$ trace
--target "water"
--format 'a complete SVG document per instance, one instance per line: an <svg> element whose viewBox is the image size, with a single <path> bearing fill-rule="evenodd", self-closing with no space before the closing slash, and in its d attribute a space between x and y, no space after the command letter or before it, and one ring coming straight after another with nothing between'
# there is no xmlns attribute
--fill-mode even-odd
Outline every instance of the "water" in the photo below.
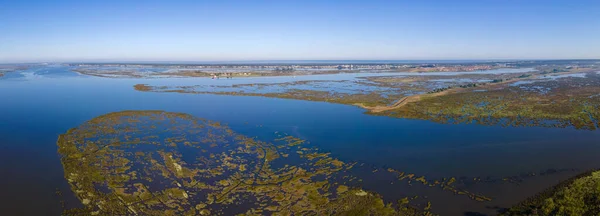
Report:
<svg viewBox="0 0 600 216"><path fill-rule="evenodd" d="M493 62L505 62L509 60L491 60L487 61L477 60L272 60L258 61L252 60L254 61L155 61L141 62L147 64L218 64L234 64L251 65L256 64L260 65L277 64L411 64L454 63L470 63ZM141 63L137 61L133 62L125 61L120 61L117 63Z"/></svg>
<svg viewBox="0 0 600 216"><path fill-rule="evenodd" d="M510 84L510 86L517 86L527 84L535 83L537 81L525 80L520 80L522 81L517 81L513 83Z"/></svg>
<svg viewBox="0 0 600 216"><path fill-rule="evenodd" d="M523 73L535 71L533 68L505 68L503 69L472 71L466 72L462 71L452 72L426 72L421 73L417 72L386 72L386 70L362 70L359 72L349 73L327 74L304 76L287 76L265 77L250 77L239 79L219 79L222 80L228 80L220 83L235 84L262 83L278 83L296 81L308 81L331 80L337 81L344 80L353 80L359 77L378 76L446 76L469 75L509 74L516 73ZM123 68L115 67L95 67L104 71L127 70L134 70L136 71L135 75L152 77L153 78L164 78L169 75L169 72L174 72L166 68L143 68L127 67ZM158 76L156 72L165 72ZM209 80L204 78L194 80Z"/></svg>
<svg viewBox="0 0 600 216"><path fill-rule="evenodd" d="M492 82L492 80L486 79L480 79L478 80L474 79L463 78L459 79L439 79L429 80L435 82L440 82L445 83L450 82L454 83L455 82L459 83L463 83L467 84L477 82L481 83Z"/></svg>
<svg viewBox="0 0 600 216"><path fill-rule="evenodd" d="M186 113L199 117L226 123L235 131L246 136L269 140L276 130L305 139L343 161L356 161L373 167L390 168L433 178L452 177L497 177L512 176L552 169L577 169L574 171L527 179L519 186L503 184L476 185L468 189L483 193L496 199L489 203L480 203L445 192L405 188L392 189L389 180L365 179L365 189L379 190L384 197L391 199L414 193L425 193L433 203L433 210L444 215L461 215L468 211L494 213L487 206L507 207L530 195L584 170L600 167L597 156L600 152L600 135L597 131L551 128L508 128L470 124L442 124L426 121L391 118L364 114L362 109L351 106L326 103L256 97L250 97L140 92L133 89L133 85L142 83L161 85L172 84L185 85L214 81L209 79L114 79L83 76L70 72L64 67L32 68L20 73L8 73L0 82L0 166L2 193L1 211L13 215L58 215L61 211L59 199L73 200L57 154L56 140L58 136L92 118L111 112L126 110L161 110ZM289 77L218 80L218 82L241 83L260 81L268 82L295 79ZM355 76L351 74L302 77L302 79L320 79ZM62 199L54 193L57 189L64 192Z"/></svg>
<svg viewBox="0 0 600 216"><path fill-rule="evenodd" d="M544 78L548 78L552 80L556 80L556 79L572 77L577 78L584 78L586 77L586 73L576 73L572 74L556 75L551 75Z"/></svg>
<svg viewBox="0 0 600 216"><path fill-rule="evenodd" d="M573 74L553 75L549 75L545 76L532 80L523 80L515 82L510 84L510 86L518 86L526 84L531 84L537 82L543 81L554 80L565 78L584 78L586 77L586 73L573 73Z"/></svg>

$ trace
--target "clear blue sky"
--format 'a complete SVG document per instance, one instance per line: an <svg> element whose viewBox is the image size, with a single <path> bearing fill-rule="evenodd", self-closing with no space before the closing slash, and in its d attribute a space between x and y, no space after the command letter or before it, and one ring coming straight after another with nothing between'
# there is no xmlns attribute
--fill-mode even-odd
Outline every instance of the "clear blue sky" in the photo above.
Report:
<svg viewBox="0 0 600 216"><path fill-rule="evenodd" d="M473 0L463 1L435 0L358 1L350 0L336 1L314 0L292 1L262 1L240 0L191 1L173 0L166 1L102 0L0 0L0 62L63 61L99 61L103 60L144 61L295 60L337 60L341 59L358 60L386 59L390 60L437 59L531 59L600 58L600 0Z"/></svg>

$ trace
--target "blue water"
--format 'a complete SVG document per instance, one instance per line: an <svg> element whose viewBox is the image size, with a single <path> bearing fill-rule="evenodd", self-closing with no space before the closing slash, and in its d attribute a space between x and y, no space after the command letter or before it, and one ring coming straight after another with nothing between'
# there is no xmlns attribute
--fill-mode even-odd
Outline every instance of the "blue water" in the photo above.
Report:
<svg viewBox="0 0 600 216"><path fill-rule="evenodd" d="M470 63L493 62L506 62L511 60L489 60L485 61L479 60L265 60L263 61L154 61L142 62L148 64L250 64L248 65L257 64L324 64L415 64L448 63ZM124 61L120 61L116 63L141 63L137 61L133 62Z"/></svg>
<svg viewBox="0 0 600 216"><path fill-rule="evenodd" d="M20 215L58 215L61 209L56 190L69 191L57 153L56 140L58 135L86 121L103 114L125 110L163 110L173 112L184 112L199 117L226 123L235 131L248 136L257 136L268 141L277 131L300 137L343 160L360 162L376 167L388 167L433 178L452 177L508 176L550 169L572 169L583 170L600 167L600 161L597 156L600 152L600 134L596 131L536 127L522 128L490 126L471 124L442 124L420 120L411 120L367 115L358 107L318 102L252 97L140 92L133 89L133 85L143 83L154 85L178 84L182 86L206 81L210 79L119 79L101 78L78 75L63 67L43 67L10 74L0 80L0 166L2 193L1 212ZM439 202L437 210L451 215L466 211L485 211L487 203L477 205L459 198L452 205ZM497 193L498 205L506 205L533 194L521 194L516 197ZM562 176L531 183L540 190L570 176ZM276 79L294 79L289 78L252 78L261 81ZM377 183L369 183L366 187L382 187ZM480 191L501 191L496 188L485 188ZM241 82L234 79L226 82Z"/></svg>
<svg viewBox="0 0 600 216"><path fill-rule="evenodd" d="M468 75L510 74L515 73L523 73L535 71L533 68L504 68L502 69L473 71L437 72L391 72L383 70L371 70L365 69L358 72L349 73L327 74L304 76L287 76L265 77L253 77L230 79L218 79L221 80L227 80L220 83L231 84L264 83L279 83L295 81L312 80L354 80L359 77L376 76L445 76ZM138 68L132 67L91 67L105 71L128 70L133 70L137 71L136 75L145 76L157 76L156 72L166 72L163 74L167 75L171 72L177 71L175 69L161 68L150 68L142 67ZM210 80L206 78L197 78L193 79L189 78L184 78L188 80Z"/></svg>
<svg viewBox="0 0 600 216"><path fill-rule="evenodd" d="M543 81L554 80L565 78L584 78L586 77L586 73L573 73L573 74L553 75L549 75L541 77L536 79L530 80L523 80L512 83L510 86L519 86L521 85L534 83Z"/></svg>

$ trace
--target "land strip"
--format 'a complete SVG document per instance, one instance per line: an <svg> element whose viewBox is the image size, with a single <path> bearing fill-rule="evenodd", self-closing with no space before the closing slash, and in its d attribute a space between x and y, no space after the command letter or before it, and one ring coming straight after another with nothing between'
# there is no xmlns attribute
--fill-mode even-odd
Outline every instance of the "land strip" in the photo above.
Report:
<svg viewBox="0 0 600 216"><path fill-rule="evenodd" d="M373 113L377 113L397 109L407 104L419 101L425 98L437 97L446 95L459 93L470 92L476 90L491 90L498 87L505 87L513 83L520 81L537 80L547 74L537 74L535 75L498 82L486 83L469 88L448 88L444 90L439 92L429 93L407 96L390 105L386 106L368 106L361 103L353 104L365 109ZM579 71L572 71L566 72L556 73L553 75L566 75L580 73L582 72L578 70Z"/></svg>

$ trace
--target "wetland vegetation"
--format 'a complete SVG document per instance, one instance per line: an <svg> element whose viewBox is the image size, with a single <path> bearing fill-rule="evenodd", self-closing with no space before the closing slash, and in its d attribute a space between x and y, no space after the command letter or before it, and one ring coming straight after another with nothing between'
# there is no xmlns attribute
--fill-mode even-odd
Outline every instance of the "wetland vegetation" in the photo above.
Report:
<svg viewBox="0 0 600 216"><path fill-rule="evenodd" d="M123 111L99 116L61 135L57 141L66 179L83 207L66 209L64 215L88 214L93 215L119 214L150 215L229 215L234 214L257 215L267 214L288 215L292 214L343 215L432 215L431 207L437 204L417 195L408 196L394 201L379 195L378 191L365 190L362 186L363 180L368 182L379 178L369 175L381 175L394 179L391 184L397 183L409 187L416 184L459 196L464 196L476 202L489 202L492 198L465 190L468 185L507 183L517 184L529 176L544 175L562 172L558 170L550 170L536 174L497 178L464 178L450 177L434 179L389 168L371 168L355 162L345 162L330 156L304 140L275 131L277 138L269 142L235 133L226 125L185 114L160 111Z"/></svg>
<svg viewBox="0 0 600 216"><path fill-rule="evenodd" d="M293 76L348 73L358 73L366 71L375 72L438 72L461 71L475 71L490 70L515 67L504 63L445 63L429 64L399 63L391 61L387 63L313 63L308 62L304 63L265 63L259 64L255 63L243 64L149 64L95 63L65 64L65 66L74 66L76 72L87 75L110 78L140 78L144 77L148 78L169 77L207 77L218 78L276 76Z"/></svg>
<svg viewBox="0 0 600 216"><path fill-rule="evenodd" d="M535 126L564 127L571 126L581 129L598 129L600 99L596 96L600 90L600 74L591 72L582 77L566 77L553 80L539 80L529 83L514 85L502 84L496 87L484 86L485 91L459 91L448 94L441 94L433 96L423 96L420 100L408 103L403 106L377 114L382 115L404 118L428 119L444 123L464 123L497 124L509 126Z"/></svg>
<svg viewBox="0 0 600 216"><path fill-rule="evenodd" d="M290 215L306 214L329 215L429 215L428 208L417 209L406 201L399 204L386 203L378 193L363 190L359 187L348 185L354 179L347 173L356 163L345 163L306 145L304 140L283 135L272 143L264 142L235 133L225 125L184 114L158 111L126 111L100 116L60 136L58 140L59 151L65 171L65 177L84 207L66 210L64 214L116 215L134 214L139 215L229 215L236 214L257 215L267 214ZM452 188L452 182L443 183L445 188Z"/></svg>
<svg viewBox="0 0 600 216"><path fill-rule="evenodd" d="M525 71L466 73L343 74L327 76L284 77L213 80L209 78L173 79L107 79L70 73L71 68L52 66L12 72L3 79L19 79L25 82L4 82L6 98L17 104L35 103L48 108L45 115L55 110L68 111L74 115L48 134L59 149L58 176L65 186L55 186L63 202L62 215L229 215L236 214L259 215L317 214L336 215L453 215L494 214L523 215L597 214L596 209L585 207L593 204L595 175L589 172L566 181L548 190L543 189L596 166L593 157L597 137L598 120L600 74L595 67L548 66ZM68 99L83 104L96 104L95 98L108 98L100 105L84 109L67 106L51 106L38 94L48 94L59 98L62 92L78 92ZM58 122L65 117L59 114L47 119L34 113L18 115L23 110L8 104L3 109L9 122L32 114L38 124ZM319 101L363 107L368 115L353 107L285 100L275 100L244 96L254 96ZM241 101L256 102L256 107L247 107L242 111L228 109ZM116 110L168 109L179 112L149 111L115 111ZM469 123L509 126L508 128L465 125ZM27 86L31 81L45 86L35 90ZM222 122L205 120L192 115L209 117ZM551 143L554 138L562 140L566 145ZM6 192L15 196L22 191ZM36 194L34 190L25 190L27 194ZM572 143L567 137L578 136ZM32 100L19 102L18 97ZM436 124L432 122L461 125Z"/></svg>
<svg viewBox="0 0 600 216"><path fill-rule="evenodd" d="M140 91L251 96L258 96L328 102L360 106L371 114L402 118L425 119L445 123L471 123L522 126L573 127L581 129L598 129L600 97L596 97L600 91L600 75L596 71L600 69L596 67L579 67L575 68L559 67L540 67L537 71L524 73L496 74L480 74L448 76L377 76L363 77L350 81L300 81L283 83L251 84L224 86L151 86L143 84L136 85L135 89Z"/></svg>
<svg viewBox="0 0 600 216"><path fill-rule="evenodd" d="M600 216L600 0L568 0L356 1L240 1L173 0L169 1L5 0L0 5L0 216L440 216Z"/></svg>
<svg viewBox="0 0 600 216"><path fill-rule="evenodd" d="M29 67L28 66L22 65L0 65L0 77L2 77L7 73L8 73L20 70L25 70Z"/></svg>
<svg viewBox="0 0 600 216"><path fill-rule="evenodd" d="M538 215L542 216L551 215L600 215L600 171L594 170L582 174L572 178L544 191L538 195L534 196L507 210L503 215Z"/></svg>

